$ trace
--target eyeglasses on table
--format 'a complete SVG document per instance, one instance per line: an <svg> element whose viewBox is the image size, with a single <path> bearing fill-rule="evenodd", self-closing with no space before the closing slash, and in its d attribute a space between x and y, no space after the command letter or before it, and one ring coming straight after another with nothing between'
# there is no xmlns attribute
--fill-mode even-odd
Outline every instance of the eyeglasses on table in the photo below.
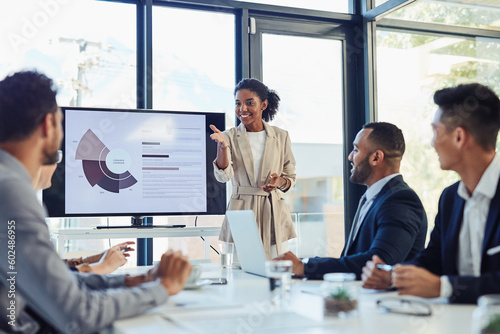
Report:
<svg viewBox="0 0 500 334"><path fill-rule="evenodd" d="M432 312L431 307L426 303L421 301L401 298L392 297L388 297L377 300L376 304L383 312L409 315L418 316L431 316Z"/></svg>

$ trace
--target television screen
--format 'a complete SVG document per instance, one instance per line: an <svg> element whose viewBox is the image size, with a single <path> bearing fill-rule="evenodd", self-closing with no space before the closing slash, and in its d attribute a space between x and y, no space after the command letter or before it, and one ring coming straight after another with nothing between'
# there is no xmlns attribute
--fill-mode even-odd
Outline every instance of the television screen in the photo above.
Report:
<svg viewBox="0 0 500 334"><path fill-rule="evenodd" d="M225 129L225 115L221 113L199 112L184 112L149 110L106 109L71 107L61 107L64 117L63 124L65 137L62 146L64 157L57 169L52 180L52 187L44 191L43 199L50 217L121 216L193 215L206 214L224 214L226 205L225 186L214 179L212 162L215 158L217 146L209 137L212 132L208 125L213 124L220 129Z"/></svg>

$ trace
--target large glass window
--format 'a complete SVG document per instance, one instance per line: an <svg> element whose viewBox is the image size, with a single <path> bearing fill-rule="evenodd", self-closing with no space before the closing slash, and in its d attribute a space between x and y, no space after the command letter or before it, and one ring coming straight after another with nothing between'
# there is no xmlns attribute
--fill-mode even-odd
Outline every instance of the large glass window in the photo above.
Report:
<svg viewBox="0 0 500 334"><path fill-rule="evenodd" d="M305 1L289 0L256 0L246 1L244 2L249 2L263 4L284 6L291 7L307 9L327 11L333 12L348 13L350 8L350 2L353 0L309 0Z"/></svg>
<svg viewBox="0 0 500 334"><path fill-rule="evenodd" d="M430 225L432 226L437 208L439 196L444 188L459 179L455 172L445 172L440 169L437 155L430 144L432 136L431 124L436 108L433 102L433 94L436 90L462 83L477 82L488 85L498 94L500 90L500 44L498 40L484 38L468 39L456 37L441 37L384 30L377 30L377 62L378 120L391 122L403 129L407 145L402 164L402 173L408 183L418 194L423 202L428 215Z"/></svg>
<svg viewBox="0 0 500 334"><path fill-rule="evenodd" d="M113 3L89 0L78 1L38 1L27 7L26 2L1 2L0 7L0 30L2 34L0 41L0 77L4 78L7 74L23 69L37 69L55 80L59 87L58 104L63 105L83 106L136 107L136 21L135 6L128 4Z"/></svg>
<svg viewBox="0 0 500 334"><path fill-rule="evenodd" d="M299 240L304 242L298 245L300 256L339 256L344 240L332 240L344 235L343 172L343 71L342 42L338 40L270 34L265 33L262 38L263 81L268 87L277 91L281 99L280 109L272 124L288 131L292 142L292 148L296 161L297 184L294 190L285 197L291 212L297 213Z"/></svg>
<svg viewBox="0 0 500 334"><path fill-rule="evenodd" d="M154 7L153 16L153 105L155 109L198 111L224 111L227 116L227 127L234 126L234 102L233 91L235 84L235 52L234 15L217 12L208 12L160 7Z"/></svg>
<svg viewBox="0 0 500 334"><path fill-rule="evenodd" d="M0 40L0 76L2 80L7 74L22 70L37 70L52 78L60 89L57 97L58 105L115 107L136 108L136 9L135 5L89 0L77 1L36 1L27 6L25 2L1 2L0 7L0 30L2 34ZM104 223L100 218L94 219L51 219L47 221L52 228L98 225ZM72 241L68 250L84 249L89 250L101 250L121 240L86 240L84 241Z"/></svg>
<svg viewBox="0 0 500 334"><path fill-rule="evenodd" d="M424 0L419 0L403 8L388 15L387 18L401 19L405 20L421 22L472 27L487 29L500 30L500 4L496 1L489 1L451 0L446 1Z"/></svg>
<svg viewBox="0 0 500 334"><path fill-rule="evenodd" d="M235 126L233 91L235 84L235 35L234 31L235 19L233 14L218 12L207 12L158 6L153 8L153 108L165 110L202 111L214 111L226 113L226 129ZM154 258L159 259L160 255L168 248L180 249L187 253L189 249L190 257L199 258L203 257L203 241L199 238L172 238L174 239L154 240ZM221 225L223 216L204 216L199 218L191 217L181 217L155 218L155 224L163 219L169 223L185 224L189 226L198 225ZM216 246L218 237L210 237L211 243Z"/></svg>

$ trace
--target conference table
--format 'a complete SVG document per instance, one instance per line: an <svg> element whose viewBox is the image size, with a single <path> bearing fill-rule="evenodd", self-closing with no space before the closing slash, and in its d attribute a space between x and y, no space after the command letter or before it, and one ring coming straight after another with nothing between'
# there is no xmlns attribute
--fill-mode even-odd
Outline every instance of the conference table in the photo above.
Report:
<svg viewBox="0 0 500 334"><path fill-rule="evenodd" d="M243 333L305 333L316 334L327 333L420 334L472 333L472 314L477 305L450 305L438 300L427 300L414 297L408 299L426 302L432 311L432 316L414 316L392 313L384 313L376 304L377 300L388 297L402 298L395 292L384 292L362 289L359 281L358 315L354 317L337 318L323 315L323 300L321 296L321 281L315 281L292 279L290 306L286 308L279 308L272 305L269 279L246 273L238 269L221 269L218 263L203 263L202 274L198 285L192 285L175 296L171 296L166 303L136 317L116 321L111 328L102 333L144 334L149 333L220 333L224 334ZM227 285L210 285L206 279L223 277L227 279ZM139 273L148 269L148 267L127 268L128 273Z"/></svg>

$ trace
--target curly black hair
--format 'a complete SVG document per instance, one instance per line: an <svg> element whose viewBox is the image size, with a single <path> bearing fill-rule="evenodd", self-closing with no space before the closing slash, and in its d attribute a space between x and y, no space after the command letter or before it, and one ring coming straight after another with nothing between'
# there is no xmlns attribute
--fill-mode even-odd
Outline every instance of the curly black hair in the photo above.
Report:
<svg viewBox="0 0 500 334"><path fill-rule="evenodd" d="M255 93L261 100L263 103L266 99L268 101L268 105L266 109L262 112L262 118L267 122L272 121L277 113L280 101L280 97L278 95L274 90L270 90L267 86L258 80L253 78L245 78L239 82L236 86L234 90L234 96L240 90L245 89L249 90Z"/></svg>
<svg viewBox="0 0 500 334"><path fill-rule="evenodd" d="M0 82L0 142L23 140L32 134L48 113L55 113L57 109L56 95L57 91L52 80L43 74L36 71L21 71L8 76Z"/></svg>

